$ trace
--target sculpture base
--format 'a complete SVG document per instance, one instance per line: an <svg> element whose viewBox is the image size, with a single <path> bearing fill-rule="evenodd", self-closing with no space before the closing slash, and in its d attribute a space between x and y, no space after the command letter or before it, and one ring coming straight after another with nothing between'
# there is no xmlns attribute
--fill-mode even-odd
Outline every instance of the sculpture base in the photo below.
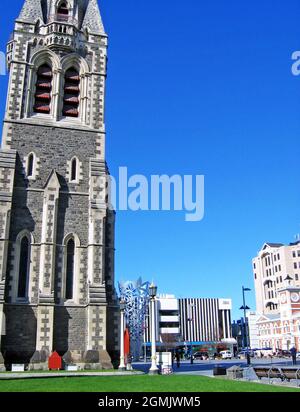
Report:
<svg viewBox="0 0 300 412"><path fill-rule="evenodd" d="M158 375L159 374L159 370L157 369L150 369L149 371L149 375Z"/></svg>
<svg viewBox="0 0 300 412"><path fill-rule="evenodd" d="M6 368L4 364L4 359L0 351L0 372L6 371Z"/></svg>
<svg viewBox="0 0 300 412"><path fill-rule="evenodd" d="M84 355L84 359L85 363L90 364L97 364L99 365L99 369L113 369L113 365L111 361L111 359L107 351L101 350L88 350Z"/></svg>

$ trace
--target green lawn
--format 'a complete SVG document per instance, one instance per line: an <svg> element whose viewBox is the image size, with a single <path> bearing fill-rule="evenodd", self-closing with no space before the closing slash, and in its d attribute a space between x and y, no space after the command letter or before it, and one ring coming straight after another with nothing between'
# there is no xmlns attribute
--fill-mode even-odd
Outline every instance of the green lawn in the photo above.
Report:
<svg viewBox="0 0 300 412"><path fill-rule="evenodd" d="M0 380L0 392L295 392L300 390L296 389L271 385L231 381L224 379L210 378L199 376L181 376L177 375L165 376L152 376L145 375L141 376L91 377L60 378L16 380L6 381Z"/></svg>

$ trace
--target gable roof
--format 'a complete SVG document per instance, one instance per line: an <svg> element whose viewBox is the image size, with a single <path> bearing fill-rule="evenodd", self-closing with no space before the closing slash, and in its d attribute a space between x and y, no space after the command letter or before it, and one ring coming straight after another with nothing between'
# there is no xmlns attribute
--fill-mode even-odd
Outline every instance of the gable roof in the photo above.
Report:
<svg viewBox="0 0 300 412"><path fill-rule="evenodd" d="M44 188L45 189L49 187L53 188L57 188L60 189L61 187L61 186L58 175L55 169L53 169L50 173L46 181Z"/></svg>
<svg viewBox="0 0 300 412"><path fill-rule="evenodd" d="M278 320L280 320L280 314L270 314L268 315L262 315L258 318L257 323L261 323L273 321Z"/></svg>
<svg viewBox="0 0 300 412"><path fill-rule="evenodd" d="M262 250L264 250L268 247L277 248L284 246L284 244L280 243L276 243L266 242L263 246Z"/></svg>

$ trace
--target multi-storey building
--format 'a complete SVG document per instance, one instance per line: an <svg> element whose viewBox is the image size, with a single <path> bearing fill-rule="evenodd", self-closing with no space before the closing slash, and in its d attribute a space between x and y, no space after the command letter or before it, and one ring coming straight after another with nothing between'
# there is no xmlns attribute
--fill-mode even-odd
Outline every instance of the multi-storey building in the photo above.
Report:
<svg viewBox="0 0 300 412"><path fill-rule="evenodd" d="M277 314L268 314L262 315L258 318L257 323L258 334L259 338L260 348L270 348L275 352L280 349L283 350L288 350L295 346L298 351L300 351L300 287L296 287L290 279L285 282L287 283L278 292L279 306L279 310Z"/></svg>
<svg viewBox="0 0 300 412"><path fill-rule="evenodd" d="M284 286L287 276L291 277L295 284L295 286L300 286L300 241L286 245L278 243L266 243L258 254L258 256L253 259L253 268L256 297L256 307L258 313L265 314L277 314L279 310L278 291Z"/></svg>
<svg viewBox="0 0 300 412"><path fill-rule="evenodd" d="M260 317L257 312L251 311L246 312L246 323L243 317L238 320L233 322L232 327L232 333L237 342L237 349L243 349L249 347L252 349L256 349L260 348L260 344L259 339L257 322Z"/></svg>
<svg viewBox="0 0 300 412"><path fill-rule="evenodd" d="M219 342L223 340L230 340L232 336L231 323L231 315L232 303L231 299L218 299L192 298L194 299L185 298L183 299L179 299L180 319L181 334L185 342Z"/></svg>
<svg viewBox="0 0 300 412"><path fill-rule="evenodd" d="M270 347L275 351L278 349L289 349L294 346L300 349L300 247L300 241L287 245L270 243L266 243L256 258L253 259L253 267L257 309L258 318L256 322L258 335L259 346L262 348Z"/></svg>
<svg viewBox="0 0 300 412"><path fill-rule="evenodd" d="M180 317L179 310L179 303L174 295L159 295L157 301L158 318L159 326L159 332L160 336L164 335L168 335L179 336L180 334L180 325L179 321Z"/></svg>
<svg viewBox="0 0 300 412"><path fill-rule="evenodd" d="M174 295L166 294L159 294L156 299L156 318L155 322L156 326L156 336L157 340L161 342L166 341L169 343L173 343L180 340L180 325L179 302ZM151 322L151 312L149 309L145 317L145 323L144 342L150 342L151 340L149 322Z"/></svg>
<svg viewBox="0 0 300 412"><path fill-rule="evenodd" d="M156 302L156 328L157 340L162 342L167 340L188 345L192 343L192 345L198 345L208 343L215 343L228 342L230 346L232 342L231 314L232 304L231 299L209 299L195 298L191 299L187 298L176 299L174 295L158 295ZM149 325L149 320L146 316L145 342L150 342Z"/></svg>
<svg viewBox="0 0 300 412"><path fill-rule="evenodd" d="M258 325L258 321L260 317L260 315L255 311L249 311L246 313L249 332L248 333L248 343L252 349L256 349L261 347L260 343Z"/></svg>
<svg viewBox="0 0 300 412"><path fill-rule="evenodd" d="M0 363L27 363L36 368L45 366L49 354L55 350L72 362L93 365L97 367L111 367L111 357L118 348L118 306L114 285L114 212L106 205L108 171L105 160L105 131L104 114L107 53L107 37L102 22L97 0L25 0L7 48L7 61L9 72L9 83L0 157L0 332Z"/></svg>

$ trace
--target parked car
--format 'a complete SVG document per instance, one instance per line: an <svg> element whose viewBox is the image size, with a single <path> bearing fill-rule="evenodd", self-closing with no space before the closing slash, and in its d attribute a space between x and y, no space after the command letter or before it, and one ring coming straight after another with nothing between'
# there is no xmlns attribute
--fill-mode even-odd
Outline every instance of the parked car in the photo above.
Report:
<svg viewBox="0 0 300 412"><path fill-rule="evenodd" d="M232 359L234 356L232 352L228 350L224 351L221 351L220 354L223 360L224 359Z"/></svg>
<svg viewBox="0 0 300 412"><path fill-rule="evenodd" d="M249 353L250 357L254 357L254 351L250 350L249 348L249 350L243 349L245 350L241 350L238 354L237 357L240 359L245 359L247 356L247 352Z"/></svg>
<svg viewBox="0 0 300 412"><path fill-rule="evenodd" d="M197 351L199 352L195 352L193 355L193 358L196 359L201 360L205 360L209 358L209 356L207 352L203 352Z"/></svg>
<svg viewBox="0 0 300 412"><path fill-rule="evenodd" d="M287 350L279 350L276 352L276 356L279 357L286 358L290 358L291 356L291 352Z"/></svg>
<svg viewBox="0 0 300 412"><path fill-rule="evenodd" d="M297 352L296 357L299 358L300 358L300 352Z"/></svg>

